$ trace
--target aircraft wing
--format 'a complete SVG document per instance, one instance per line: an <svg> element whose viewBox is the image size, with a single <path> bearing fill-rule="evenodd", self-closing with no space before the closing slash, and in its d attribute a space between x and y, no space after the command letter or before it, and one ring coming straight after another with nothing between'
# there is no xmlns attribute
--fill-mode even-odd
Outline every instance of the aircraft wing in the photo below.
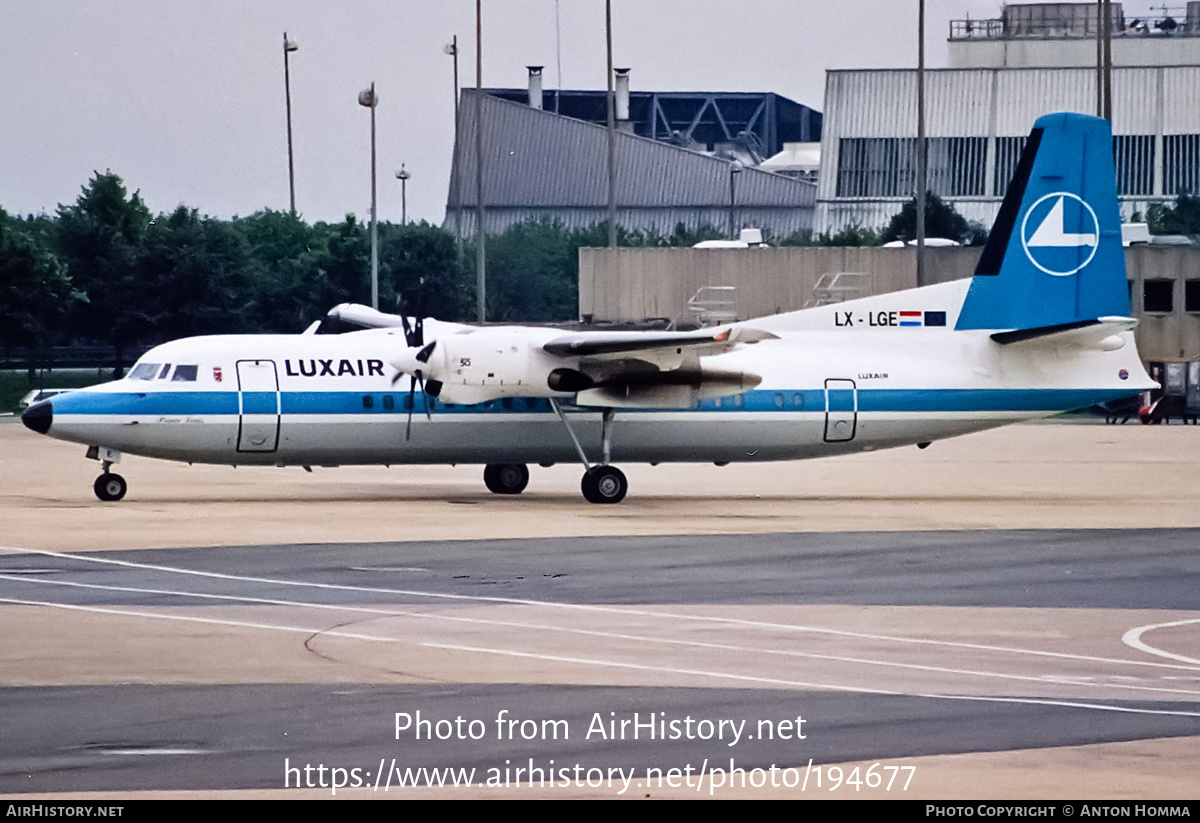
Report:
<svg viewBox="0 0 1200 823"><path fill-rule="evenodd" d="M569 333L557 336L542 345L543 351L558 358L570 358L578 368L556 369L551 383L553 387L577 391L576 405L603 407L660 407L689 406L697 397L734 395L750 390L761 382L761 376L749 372L714 369L702 363L701 358L725 352L741 344L777 338L775 334L746 327L727 326L690 332L664 332L590 331Z"/></svg>
<svg viewBox="0 0 1200 823"><path fill-rule="evenodd" d="M773 333L749 328L727 326L722 328L702 329L691 332L648 332L626 331L596 332L592 331L569 333L554 338L543 345L543 350L553 355L567 357L598 357L608 355L631 355L641 352L647 353L667 349L692 349L697 356L725 351L741 343L754 343L768 339L778 339Z"/></svg>

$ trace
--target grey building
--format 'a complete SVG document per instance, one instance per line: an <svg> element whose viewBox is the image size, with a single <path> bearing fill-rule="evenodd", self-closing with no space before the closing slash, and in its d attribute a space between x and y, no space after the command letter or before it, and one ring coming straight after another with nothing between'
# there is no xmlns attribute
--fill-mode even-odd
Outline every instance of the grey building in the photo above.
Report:
<svg viewBox="0 0 1200 823"><path fill-rule="evenodd" d="M631 115L627 82L617 100L618 128L615 137L617 224L623 228L669 234L681 223L691 231L706 225L721 230L759 227L776 239L812 227L816 188L813 183L754 168L754 155L742 153L760 142L765 150L791 136L776 124L764 132L768 137L748 139L746 127L724 141L725 132L695 130L686 141L668 130L643 136ZM607 221L608 185L608 134L605 126L543 108L540 86L523 92L527 102L514 101L512 89L502 95L486 91L482 96L483 198L486 231L493 234L519 222L547 219L575 229ZM473 90L464 90L459 109L458 136L448 195L444 228L473 233L476 219L476 110ZM762 97L748 109L746 125L753 128L766 122L767 111L786 108L775 95ZM699 126L705 116L722 117L710 99L694 100ZM713 153L700 139L715 141Z"/></svg>
<svg viewBox="0 0 1200 823"><path fill-rule="evenodd" d="M926 127L928 138L929 188L971 220L991 225L1034 119L1043 114L1060 110L1096 112L1096 3L1045 3L1007 6L998 20L950 20L950 69L926 71ZM1179 19L1161 13L1154 18L1128 19L1119 3L1113 3L1112 83L1114 150L1124 218L1157 202L1168 202L1181 192L1200 192L1200 2L1192 1ZM827 75L821 175L819 179L814 231L833 232L851 225L882 227L916 191L916 70L831 70Z"/></svg>

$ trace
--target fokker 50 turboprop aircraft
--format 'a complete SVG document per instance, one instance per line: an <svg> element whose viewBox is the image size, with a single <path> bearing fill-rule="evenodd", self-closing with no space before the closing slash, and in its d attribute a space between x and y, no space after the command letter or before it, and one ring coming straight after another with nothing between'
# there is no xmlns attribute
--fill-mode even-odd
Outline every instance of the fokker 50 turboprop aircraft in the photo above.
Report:
<svg viewBox="0 0 1200 823"><path fill-rule="evenodd" d="M376 327L350 333L199 337L170 342L146 352L125 379L57 396L28 408L22 421L36 432L87 445L104 468L94 487L101 500L121 500L127 483L109 469L124 453L191 462L312 467L353 464L479 463L491 492L519 494L529 481L528 463L583 462L583 496L594 503L618 503L627 493L626 477L612 462L756 461L819 457L927 442L1113 400L1152 387L1133 344L1109 126L1095 117L1062 113L1044 116L1036 122L973 278L688 332L567 331L532 327L475 327L385 315L360 307L338 307Z"/></svg>

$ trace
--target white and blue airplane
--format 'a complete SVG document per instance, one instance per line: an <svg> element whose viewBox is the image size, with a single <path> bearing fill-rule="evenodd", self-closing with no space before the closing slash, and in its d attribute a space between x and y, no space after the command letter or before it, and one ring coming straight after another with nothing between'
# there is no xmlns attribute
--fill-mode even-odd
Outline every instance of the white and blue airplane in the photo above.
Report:
<svg viewBox="0 0 1200 823"><path fill-rule="evenodd" d="M483 464L485 485L497 494L518 494L528 484L528 465L577 460L584 465L582 495L593 503L619 503L628 483L614 462L734 462L823 457L928 442L1123 398L1156 385L1144 371L1133 342L1109 124L1089 116L1059 112L1036 121L973 278L686 332L571 331L525 326L473 326L401 318L347 305L333 312L373 327L341 334L211 336L183 339L152 348L122 380L61 395L29 407L21 419L33 431L86 445L103 470L93 486L100 500L119 501L128 487L111 468L126 453L179 461L237 465L326 466L357 464Z"/></svg>

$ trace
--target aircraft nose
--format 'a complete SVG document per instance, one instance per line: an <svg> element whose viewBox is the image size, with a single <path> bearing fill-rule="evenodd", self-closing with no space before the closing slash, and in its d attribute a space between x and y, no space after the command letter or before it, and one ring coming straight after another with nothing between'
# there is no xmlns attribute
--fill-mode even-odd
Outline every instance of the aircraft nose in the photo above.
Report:
<svg viewBox="0 0 1200 823"><path fill-rule="evenodd" d="M51 402L45 401L30 406L22 415L22 422L30 429L40 434L47 434L51 426L53 415Z"/></svg>

